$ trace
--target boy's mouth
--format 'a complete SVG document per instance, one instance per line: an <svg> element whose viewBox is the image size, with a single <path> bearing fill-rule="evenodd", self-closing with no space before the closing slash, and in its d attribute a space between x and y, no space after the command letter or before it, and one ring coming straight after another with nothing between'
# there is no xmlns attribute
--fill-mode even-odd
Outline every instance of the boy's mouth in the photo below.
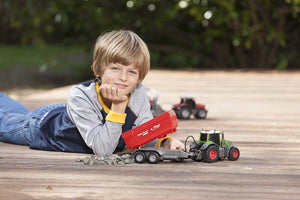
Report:
<svg viewBox="0 0 300 200"><path fill-rule="evenodd" d="M128 87L128 85L119 83L115 83L115 86L121 89L124 89Z"/></svg>

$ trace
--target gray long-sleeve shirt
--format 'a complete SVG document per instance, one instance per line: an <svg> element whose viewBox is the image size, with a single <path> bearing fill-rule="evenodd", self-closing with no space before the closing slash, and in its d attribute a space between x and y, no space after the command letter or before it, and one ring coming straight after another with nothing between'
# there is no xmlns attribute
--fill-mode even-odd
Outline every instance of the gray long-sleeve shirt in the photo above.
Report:
<svg viewBox="0 0 300 200"><path fill-rule="evenodd" d="M113 153L117 146L122 132L123 123L115 122L107 120L103 123L104 120L101 111L106 106L98 99L102 97L96 87L96 83L94 82L87 86L80 84L72 87L68 96L67 105L67 112L71 120L76 126L86 144L92 149L95 154L108 155ZM137 117L134 123L136 127L148 121L153 118L150 109L149 100L147 96L146 89L143 84L138 84L135 89L131 92L128 103L128 107L134 112ZM155 140L148 143L146 146L154 146L157 140Z"/></svg>

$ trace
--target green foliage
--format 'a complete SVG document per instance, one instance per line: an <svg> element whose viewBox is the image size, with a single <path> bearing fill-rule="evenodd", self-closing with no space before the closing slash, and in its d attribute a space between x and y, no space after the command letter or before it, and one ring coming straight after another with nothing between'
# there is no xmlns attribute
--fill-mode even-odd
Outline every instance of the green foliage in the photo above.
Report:
<svg viewBox="0 0 300 200"><path fill-rule="evenodd" d="M76 47L66 47L54 45L40 47L34 46L6 45L0 45L0 90L15 87L26 87L30 86L39 87L43 87L48 86L53 87L68 84L73 84L82 81L93 78L90 68L92 59L90 53L88 53L83 49Z"/></svg>
<svg viewBox="0 0 300 200"><path fill-rule="evenodd" d="M70 70L78 68L91 62L91 58L83 49L72 47L66 47L54 45L49 46L45 47L25 46L15 45L2 45L0 48L0 71L9 70L7 69L20 66L25 67L31 67L36 69L42 72L49 70L55 71L62 70L59 68L65 68L66 70Z"/></svg>
<svg viewBox="0 0 300 200"><path fill-rule="evenodd" d="M299 54L300 16L300 0L245 0L241 1L233 0L222 1L218 0L171 0L167 1L149 0L103 0L99 1L95 0L55 0L47 1L25 0L12 1L8 0L0 0L0 30L0 43L13 44L27 44L41 46L48 44L59 44L80 46L90 51L98 35L106 31L114 29L130 29L136 32L145 40L154 56L152 60L152 66L159 66L173 68L222 68L265 69L283 68L287 69L300 67Z"/></svg>

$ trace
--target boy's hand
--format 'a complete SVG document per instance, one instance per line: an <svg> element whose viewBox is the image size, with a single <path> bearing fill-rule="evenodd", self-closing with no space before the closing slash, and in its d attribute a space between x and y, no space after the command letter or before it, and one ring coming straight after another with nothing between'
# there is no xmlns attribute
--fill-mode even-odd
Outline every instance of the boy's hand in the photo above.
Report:
<svg viewBox="0 0 300 200"><path fill-rule="evenodd" d="M173 149L171 150L180 149L184 149L184 144L177 139L173 138L172 139L168 139L164 141L163 140L162 146L163 148L168 149Z"/></svg>
<svg viewBox="0 0 300 200"><path fill-rule="evenodd" d="M100 85L99 89L103 99L107 100L111 102L111 106L109 105L106 106L110 106L112 111L120 113L124 113L126 108L126 105L127 95L121 93L123 92L118 88L110 84L105 84L107 83Z"/></svg>
<svg viewBox="0 0 300 200"><path fill-rule="evenodd" d="M100 89L102 97L109 100L113 103L120 103L127 100L127 95L122 94L122 92L116 87L110 84L105 84L107 83L103 84L102 84L99 89Z"/></svg>

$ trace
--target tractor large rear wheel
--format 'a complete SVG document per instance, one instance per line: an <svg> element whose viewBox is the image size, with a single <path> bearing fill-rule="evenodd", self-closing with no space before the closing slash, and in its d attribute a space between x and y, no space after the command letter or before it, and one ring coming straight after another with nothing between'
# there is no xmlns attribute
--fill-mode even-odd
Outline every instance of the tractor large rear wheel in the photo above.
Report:
<svg viewBox="0 0 300 200"><path fill-rule="evenodd" d="M191 115L191 110L190 109L186 107L182 107L179 112L179 118L182 119L189 119Z"/></svg>
<svg viewBox="0 0 300 200"><path fill-rule="evenodd" d="M231 161L239 160L238 159L240 155L239 149L235 147L232 147L229 152L228 159Z"/></svg>
<svg viewBox="0 0 300 200"><path fill-rule="evenodd" d="M204 155L204 159L205 161L210 163L217 162L219 159L219 149L216 145L213 145L209 146L206 150Z"/></svg>

